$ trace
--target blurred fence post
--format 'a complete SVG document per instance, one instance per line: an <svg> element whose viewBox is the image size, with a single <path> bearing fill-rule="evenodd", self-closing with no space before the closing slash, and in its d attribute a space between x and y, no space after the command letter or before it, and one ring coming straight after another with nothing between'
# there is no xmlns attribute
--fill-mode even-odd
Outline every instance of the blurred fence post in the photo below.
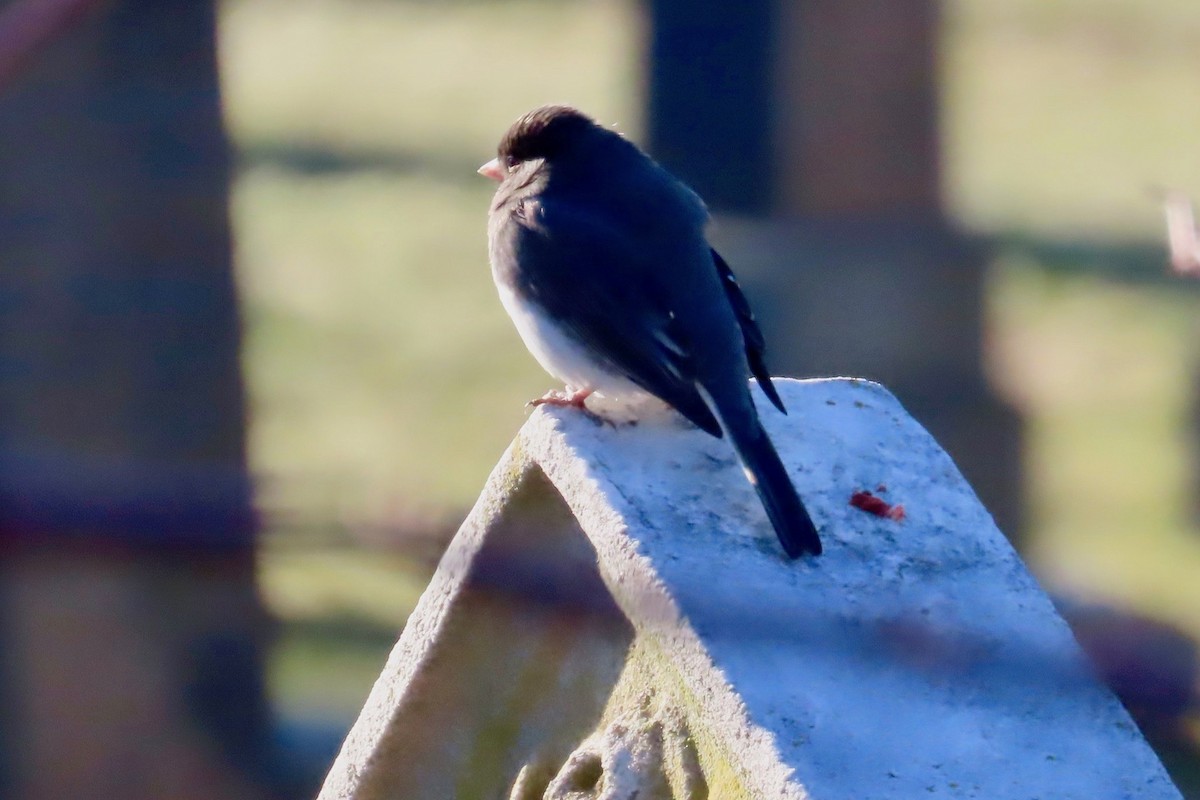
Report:
<svg viewBox="0 0 1200 800"><path fill-rule="evenodd" d="M24 72L0 93L0 432L1 723L5 768L3 796L22 800L97 797L227 800L264 797L271 731L262 674L265 616L256 592L250 483L246 465L239 323L232 270L227 198L229 162L216 74L214 2L123 0L99 4L26 63Z"/></svg>
<svg viewBox="0 0 1200 800"><path fill-rule="evenodd" d="M947 447L1009 536L1019 543L1022 528L1021 423L1017 413L991 391L983 367L985 250L946 220L941 203L941 143L938 125L937 49L939 26L936 0L804 0L792 3L652 0L647 135L654 155L699 190L718 215L712 238L739 275L766 330L771 368L792 375L862 375L888 384Z"/></svg>
<svg viewBox="0 0 1200 800"><path fill-rule="evenodd" d="M668 411L645 413L636 425L600 426L572 410L538 411L522 429L441 561L327 777L319 800L494 798L541 800L697 798L913 798L935 794L955 797L1180 800L1179 794L1118 700L1093 676L1071 633L945 453L884 388L864 380L778 381L789 417L760 404L764 421L821 531L826 551L820 558L787 561L727 444L697 431ZM862 488L906 510L877 517L848 502Z"/></svg>

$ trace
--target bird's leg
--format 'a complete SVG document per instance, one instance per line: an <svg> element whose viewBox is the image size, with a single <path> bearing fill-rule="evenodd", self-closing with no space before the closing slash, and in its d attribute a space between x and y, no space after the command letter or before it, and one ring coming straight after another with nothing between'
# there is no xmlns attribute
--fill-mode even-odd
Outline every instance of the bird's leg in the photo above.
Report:
<svg viewBox="0 0 1200 800"><path fill-rule="evenodd" d="M537 407L543 405L548 405L558 407L569 407L577 409L594 422L598 424L606 423L615 427L614 423L590 410L585 404L585 400L593 393L594 389L573 389L567 386L564 391L552 390L541 397L528 401L527 406Z"/></svg>
<svg viewBox="0 0 1200 800"><path fill-rule="evenodd" d="M584 411L588 411L584 401L593 393L593 389L581 389L577 390L567 387L565 391L551 390L541 397L528 401L527 406L537 407L543 405L549 405L559 407L572 407Z"/></svg>

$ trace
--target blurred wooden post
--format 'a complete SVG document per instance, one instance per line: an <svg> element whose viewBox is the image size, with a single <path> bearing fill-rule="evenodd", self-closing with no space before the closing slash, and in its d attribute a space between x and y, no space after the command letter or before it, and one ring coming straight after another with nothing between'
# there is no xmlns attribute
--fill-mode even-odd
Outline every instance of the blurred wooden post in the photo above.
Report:
<svg viewBox="0 0 1200 800"><path fill-rule="evenodd" d="M771 209L775 162L773 150L774 39L777 13L775 0L746 0L732 4L723 0L655 0L649 4L652 27L647 79L649 98L646 133L651 153L687 181L712 207L727 212L762 214Z"/></svg>
<svg viewBox="0 0 1200 800"><path fill-rule="evenodd" d="M239 322L232 271L227 205L229 158L222 126L215 56L215 2L123 0L101 4L27 63L22 74L0 92L0 420L0 602L0 702L5 773L0 795L21 800L99 797L225 800L263 797L272 735L262 676L262 639L266 620L255 589L254 529L246 461Z"/></svg>
<svg viewBox="0 0 1200 800"><path fill-rule="evenodd" d="M947 447L1009 536L1018 541L1021 528L1020 419L990 388L983 369L985 248L954 229L942 212L937 73L938 14L936 0L799 0L785 4L756 0L747 7L710 0L653 0L649 80L648 144L661 160L697 188L718 215L712 237L742 280L766 328L771 368L792 375L863 375L887 383Z"/></svg>

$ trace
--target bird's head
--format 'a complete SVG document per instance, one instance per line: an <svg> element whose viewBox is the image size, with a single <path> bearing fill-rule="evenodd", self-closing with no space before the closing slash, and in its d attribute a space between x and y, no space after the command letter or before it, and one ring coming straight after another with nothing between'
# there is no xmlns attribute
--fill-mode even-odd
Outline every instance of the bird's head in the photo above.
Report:
<svg viewBox="0 0 1200 800"><path fill-rule="evenodd" d="M561 161L564 157L582 150L593 144L613 140L625 141L618 134L602 127L585 114L569 106L547 105L526 113L509 128L500 141L496 158L479 168L478 173L500 182L524 164L536 161L552 164Z"/></svg>

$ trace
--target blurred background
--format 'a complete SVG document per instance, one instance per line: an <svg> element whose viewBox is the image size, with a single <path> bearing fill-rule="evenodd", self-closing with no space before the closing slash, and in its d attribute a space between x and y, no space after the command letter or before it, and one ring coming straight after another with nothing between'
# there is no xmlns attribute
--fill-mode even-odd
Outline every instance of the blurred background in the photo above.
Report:
<svg viewBox="0 0 1200 800"><path fill-rule="evenodd" d="M485 217L493 185L475 174L513 118L543 102L568 102L618 127L695 186L715 210L714 237L760 310L777 374L858 374L884 381L950 450L1154 743L1188 797L1200 798L1197 647L1200 636L1200 366L1196 360L1198 283L1169 274L1159 188L1200 195L1200 6L1192 0L891 0L720 3L711 0L227 0L216 4L130 0L10 0L0 7L0 666L0 795L14 797L304 797L313 794L444 547L524 417L523 403L553 385L524 349L497 301L486 262Z"/></svg>

